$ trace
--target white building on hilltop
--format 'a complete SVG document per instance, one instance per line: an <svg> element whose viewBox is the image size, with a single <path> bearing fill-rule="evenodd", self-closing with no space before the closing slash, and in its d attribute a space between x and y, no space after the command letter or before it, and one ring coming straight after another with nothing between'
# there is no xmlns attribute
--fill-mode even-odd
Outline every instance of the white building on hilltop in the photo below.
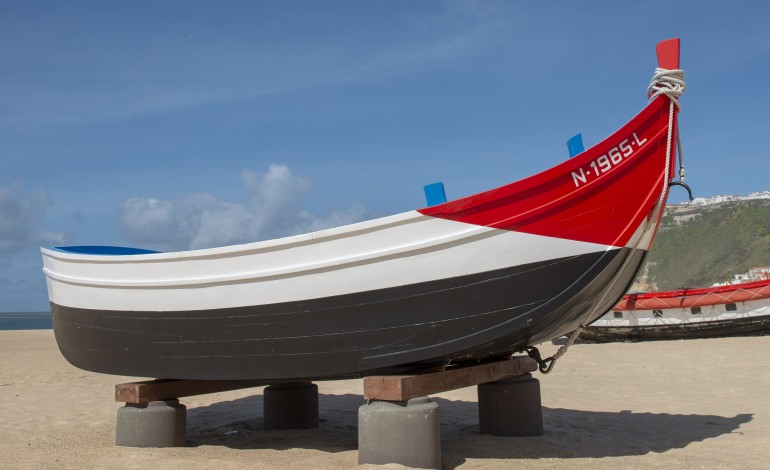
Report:
<svg viewBox="0 0 770 470"><path fill-rule="evenodd" d="M704 205L717 204L727 202L753 200L758 200L762 199L766 200L770 200L770 191L763 191L751 193L747 196L733 195L717 195L712 197L706 198L699 197L694 199L693 201L683 202L683 204L698 205Z"/></svg>
<svg viewBox="0 0 770 470"><path fill-rule="evenodd" d="M732 284L736 284L766 280L770 279L770 267L757 267L749 269L748 273L735 274L732 280L713 284L712 286L719 286Z"/></svg>

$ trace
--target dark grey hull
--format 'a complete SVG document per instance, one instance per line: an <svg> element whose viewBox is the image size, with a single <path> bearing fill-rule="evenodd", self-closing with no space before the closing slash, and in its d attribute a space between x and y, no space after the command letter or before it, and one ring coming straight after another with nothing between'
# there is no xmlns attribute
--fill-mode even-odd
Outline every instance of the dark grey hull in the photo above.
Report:
<svg viewBox="0 0 770 470"><path fill-rule="evenodd" d="M354 294L278 304L215 310L170 312L103 311L69 308L52 303L53 327L63 356L76 367L101 373L160 378L239 380L243 379L283 381L305 379L320 380L403 372L445 363L473 361L509 354L530 345L538 344L574 330L590 311L595 313L589 322L605 313L625 294L645 256L644 250L619 249L519 266L478 274ZM611 284L611 290L604 296L602 291Z"/></svg>
<svg viewBox="0 0 770 470"><path fill-rule="evenodd" d="M581 332L579 339L584 342L595 343L651 341L725 337L738 336L756 336L770 334L770 315L766 316L750 317L727 320L698 322L674 325L645 326L641 327L587 327Z"/></svg>

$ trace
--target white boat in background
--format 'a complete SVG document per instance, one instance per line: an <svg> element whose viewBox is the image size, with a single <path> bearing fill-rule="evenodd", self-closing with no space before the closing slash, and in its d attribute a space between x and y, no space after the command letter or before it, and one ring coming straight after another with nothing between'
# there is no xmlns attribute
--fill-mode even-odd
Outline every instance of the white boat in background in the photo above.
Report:
<svg viewBox="0 0 770 470"><path fill-rule="evenodd" d="M609 312L582 330L579 338L585 342L641 341L752 335L762 335L770 333L770 279L753 282L715 286L697 289L682 289L677 291L628 294Z"/></svg>

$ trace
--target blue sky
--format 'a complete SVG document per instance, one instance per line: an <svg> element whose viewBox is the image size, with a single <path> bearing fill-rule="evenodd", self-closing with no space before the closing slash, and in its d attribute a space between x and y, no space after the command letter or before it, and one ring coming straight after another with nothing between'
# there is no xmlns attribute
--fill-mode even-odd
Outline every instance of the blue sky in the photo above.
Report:
<svg viewBox="0 0 770 470"><path fill-rule="evenodd" d="M424 205L422 185L443 180L452 199L532 175L566 158L566 138L582 131L587 147L617 129L645 105L645 90L656 64L654 46L660 39L682 37L682 62L688 86L680 119L688 179L697 196L769 190L766 139L770 122L770 2L747 2L293 1L271 2L122 1L0 1L0 311L39 310L48 308L38 247L67 244L123 245L168 250L223 245L282 236L410 210ZM684 192L675 188L673 202L684 200Z"/></svg>

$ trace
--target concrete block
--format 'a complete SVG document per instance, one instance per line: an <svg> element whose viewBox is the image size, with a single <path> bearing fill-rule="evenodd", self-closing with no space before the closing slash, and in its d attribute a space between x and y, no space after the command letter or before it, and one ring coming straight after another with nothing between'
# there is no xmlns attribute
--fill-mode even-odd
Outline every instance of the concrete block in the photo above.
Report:
<svg viewBox="0 0 770 470"><path fill-rule="evenodd" d="M184 447L186 442L186 406L179 404L179 400L173 400L155 401L147 403L135 404L128 403L117 411L116 436L116 445L132 447Z"/></svg>
<svg viewBox="0 0 770 470"><path fill-rule="evenodd" d="M313 429L319 427L318 386L309 382L292 382L290 383L273 384L265 388L263 404L264 416L264 430L293 429Z"/></svg>
<svg viewBox="0 0 770 470"><path fill-rule="evenodd" d="M373 401L360 407L358 413L358 428L359 464L384 464L393 463L418 468L441 469L440 421L439 406L427 397L418 397L405 402Z"/></svg>
<svg viewBox="0 0 770 470"><path fill-rule="evenodd" d="M479 425L481 434L490 434L500 436L537 436L543 434L542 408L539 381L533 378L531 374L527 374L517 377L478 385Z"/></svg>

